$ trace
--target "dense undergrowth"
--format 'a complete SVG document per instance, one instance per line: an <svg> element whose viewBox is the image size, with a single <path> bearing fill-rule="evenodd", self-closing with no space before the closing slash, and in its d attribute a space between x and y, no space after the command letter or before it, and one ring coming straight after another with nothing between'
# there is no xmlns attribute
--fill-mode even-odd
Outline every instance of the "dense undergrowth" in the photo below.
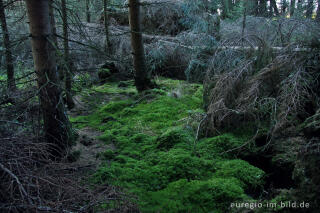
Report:
<svg viewBox="0 0 320 213"><path fill-rule="evenodd" d="M105 161L92 178L92 182L100 184L110 184L118 186L137 196L137 203L142 212L226 212L229 208L231 202L252 199L248 196L253 193L259 192L263 185L264 172L245 161L238 159L234 152L226 152L240 146L251 138L252 133L240 131L225 133L215 137L196 140L197 127L201 119L202 109L202 99L203 89L201 85L195 84L188 84L182 81L165 79L158 79L159 88L138 95L131 81L104 85L94 88L95 93L108 95L109 103L99 104L95 112L87 116L81 116L70 118L76 128L81 128L89 126L105 133L99 138L106 143L113 143L116 147L115 151L107 150L99 155ZM83 101L89 100L92 95L83 90ZM113 208L111 204L101 205L101 208Z"/></svg>

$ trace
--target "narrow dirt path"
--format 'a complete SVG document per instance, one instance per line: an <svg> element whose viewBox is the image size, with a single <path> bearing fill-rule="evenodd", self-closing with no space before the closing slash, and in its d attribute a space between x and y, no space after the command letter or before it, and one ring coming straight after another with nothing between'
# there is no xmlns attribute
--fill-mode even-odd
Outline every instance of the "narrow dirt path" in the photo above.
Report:
<svg viewBox="0 0 320 213"><path fill-rule="evenodd" d="M101 159L98 155L103 152L110 149L115 150L115 144L105 144L102 140L96 139L104 133L100 132L90 127L85 127L81 129L76 129L78 136L75 147L74 145L69 153L73 154L77 152L75 161L70 163L70 166L75 166L73 167L80 168L85 167L89 171L95 171L101 163ZM74 96L75 105L74 109L68 112L71 117L78 116L85 116L93 112L92 106L88 106L88 103L84 102L81 95ZM108 98L106 98L106 101L109 102Z"/></svg>

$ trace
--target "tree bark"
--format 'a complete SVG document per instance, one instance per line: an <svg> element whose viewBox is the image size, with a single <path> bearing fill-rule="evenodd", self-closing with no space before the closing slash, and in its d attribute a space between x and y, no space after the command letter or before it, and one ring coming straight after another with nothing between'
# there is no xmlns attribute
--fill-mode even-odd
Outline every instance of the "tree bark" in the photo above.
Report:
<svg viewBox="0 0 320 213"><path fill-rule="evenodd" d="M86 20L89 24L91 21L90 6L90 0L86 0Z"/></svg>
<svg viewBox="0 0 320 213"><path fill-rule="evenodd" d="M6 20L4 4L3 5L3 0L0 0L0 18L1 26L3 37L3 41L5 49L6 60L7 78L7 87L9 91L13 91L16 90L16 87L14 75L14 70L12 54L10 45L11 45L8 29Z"/></svg>
<svg viewBox="0 0 320 213"><path fill-rule="evenodd" d="M56 34L57 36L56 24L55 20L54 5L53 7L54 0L49 0L49 7L50 23L51 27L53 36L52 37L53 42L55 50L58 50L59 48L57 37ZM58 69L59 78L61 81L64 77L63 71L62 69Z"/></svg>
<svg viewBox="0 0 320 213"><path fill-rule="evenodd" d="M303 9L303 5L302 7L303 1L302 0L298 0L297 7L298 13L301 14L302 14L303 10L302 12Z"/></svg>
<svg viewBox="0 0 320 213"><path fill-rule="evenodd" d="M109 0L103 0L104 15L104 19L105 35L106 38L105 39L106 44L105 42L105 51L108 52L110 51L111 45L109 35L109 17L107 7L109 3Z"/></svg>
<svg viewBox="0 0 320 213"><path fill-rule="evenodd" d="M50 21L53 37L53 41L55 46L57 47L58 45L57 37L55 36L57 32L56 29L55 19L54 8L53 4L54 0L49 0L49 9Z"/></svg>
<svg viewBox="0 0 320 213"><path fill-rule="evenodd" d="M279 16L279 11L275 0L270 0L270 4L274 10L276 16Z"/></svg>
<svg viewBox="0 0 320 213"><path fill-rule="evenodd" d="M232 0L228 0L228 5L230 13L233 9L234 7L234 5Z"/></svg>
<svg viewBox="0 0 320 213"><path fill-rule="evenodd" d="M221 18L224 19L228 17L229 13L229 0L222 0L222 14Z"/></svg>
<svg viewBox="0 0 320 213"><path fill-rule="evenodd" d="M135 83L136 87L139 92L149 89L153 88L152 82L151 82L149 74L146 69L145 63L144 48L142 38L142 34L140 24L140 5L139 0L129 0L129 18L131 34L131 42L133 58L133 62L135 73Z"/></svg>
<svg viewBox="0 0 320 213"><path fill-rule="evenodd" d="M317 1L318 3L316 14L316 21L319 22L320 22L320 0Z"/></svg>
<svg viewBox="0 0 320 213"><path fill-rule="evenodd" d="M296 0L291 0L290 3L290 16L291 18L294 14L296 2Z"/></svg>
<svg viewBox="0 0 320 213"><path fill-rule="evenodd" d="M281 3L281 14L285 16L285 15L287 11L287 0L282 0Z"/></svg>
<svg viewBox="0 0 320 213"><path fill-rule="evenodd" d="M72 71L72 64L70 60L69 45L68 23L68 18L67 11L66 0L61 0L62 12L63 31L64 41L63 39L64 53L64 67L65 73L64 71L65 77L65 84L66 102L69 109L73 109L75 105L72 96L72 75L71 77Z"/></svg>
<svg viewBox="0 0 320 213"><path fill-rule="evenodd" d="M29 26L31 39L32 51L39 92L39 96L43 117L44 133L47 143L50 144L49 149L50 152L53 156L58 158L63 156L67 148L71 145L72 137L71 125L67 117L61 96L61 92L58 85L58 76L56 68L55 53L50 41L52 37L52 32L50 24L49 9L49 0L26 0L27 12L29 20Z"/></svg>
<svg viewBox="0 0 320 213"><path fill-rule="evenodd" d="M308 18L312 18L313 8L314 10L314 4L313 0L308 0L308 2L306 10L306 17Z"/></svg>
<svg viewBox="0 0 320 213"><path fill-rule="evenodd" d="M257 15L258 13L258 1L256 0L249 0L247 6L248 15Z"/></svg>
<svg viewBox="0 0 320 213"><path fill-rule="evenodd" d="M259 15L262 16L267 16L267 0L259 0Z"/></svg>

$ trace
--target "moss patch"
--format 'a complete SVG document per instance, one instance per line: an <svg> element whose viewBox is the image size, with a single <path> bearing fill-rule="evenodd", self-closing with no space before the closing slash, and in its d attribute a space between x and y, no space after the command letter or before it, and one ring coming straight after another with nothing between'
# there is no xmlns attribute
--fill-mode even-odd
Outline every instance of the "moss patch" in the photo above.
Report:
<svg viewBox="0 0 320 213"><path fill-rule="evenodd" d="M224 212L228 209L230 202L246 198L245 189L258 187L262 184L263 172L244 161L233 160L236 156L232 153L220 154L223 152L242 145L248 138L242 134L228 133L212 138L195 141L195 130L182 123L193 113L201 113L203 86L196 84L187 84L182 81L166 79L157 79L158 88L143 93L130 96L123 100L112 99L109 103L100 105L98 109L92 115L71 118L77 128L82 128L86 125L104 132L100 139L107 143L113 143L116 147L116 152L109 151L101 154L106 161L93 176L92 181L103 184L107 183L119 186L138 196L138 204L143 212ZM120 92L133 90L132 86L120 87L116 85L104 85L95 88L96 92L117 96ZM179 96L171 95L175 91Z"/></svg>
<svg viewBox="0 0 320 213"><path fill-rule="evenodd" d="M209 212L214 212L218 213L227 212L232 201L245 199L245 196L238 180L234 178L223 179L221 178L213 178L206 181L202 181L196 180L190 181L183 179L170 183L166 189L155 192L147 193L146 200L148 196L148 203L143 203L142 207L145 212L194 212L204 213Z"/></svg>
<svg viewBox="0 0 320 213"><path fill-rule="evenodd" d="M238 179L241 183L241 186L246 190L254 191L258 188L262 187L264 183L263 181L263 177L265 173L262 170L251 165L247 162L242 160L234 159L236 160L227 160L217 163L217 170L215 174L214 175L215 177L224 178L229 178L233 177Z"/></svg>

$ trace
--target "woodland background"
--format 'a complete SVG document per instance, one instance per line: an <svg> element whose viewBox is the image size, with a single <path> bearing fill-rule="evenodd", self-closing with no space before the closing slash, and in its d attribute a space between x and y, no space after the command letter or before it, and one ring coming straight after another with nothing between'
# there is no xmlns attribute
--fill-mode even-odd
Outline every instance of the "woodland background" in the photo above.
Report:
<svg viewBox="0 0 320 213"><path fill-rule="evenodd" d="M230 202L239 201L266 202L295 201L309 201L311 207L307 209L253 209L252 212L317 212L320 207L319 145L320 117L319 103L320 91L319 61L320 33L320 1L310 0L175 0L124 1L120 0L47 0L39 1L0 0L1 41L0 48L0 211L7 212L186 212L248 212L248 209L230 209Z"/></svg>

